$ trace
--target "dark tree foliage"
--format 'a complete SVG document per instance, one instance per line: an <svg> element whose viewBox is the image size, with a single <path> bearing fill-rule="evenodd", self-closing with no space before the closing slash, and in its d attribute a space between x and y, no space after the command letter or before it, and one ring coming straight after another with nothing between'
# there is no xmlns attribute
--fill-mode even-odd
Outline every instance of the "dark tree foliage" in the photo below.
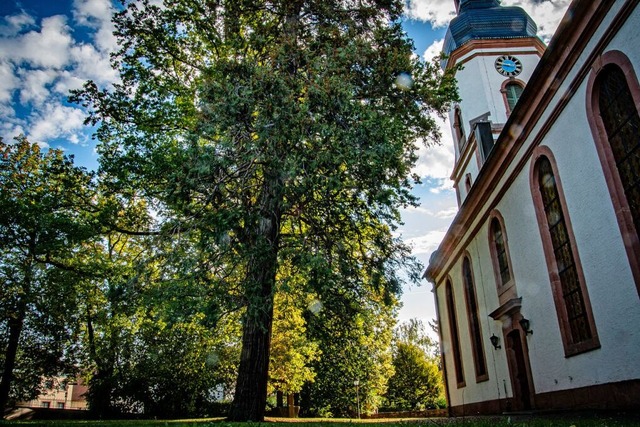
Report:
<svg viewBox="0 0 640 427"><path fill-rule="evenodd" d="M401 207L413 204L410 170L416 159L417 139L432 143L439 135L430 113L443 111L455 94L452 77L441 73L436 63L426 65L412 55L412 47L398 23L403 5L401 0L298 0L276 1L238 0L166 0L161 7L145 0L123 2L123 10L115 16L116 32L122 47L113 59L123 81L107 91L89 81L73 98L91 108L90 122L99 125L101 168L111 189L145 197L163 220L157 231L168 238L184 233L197 233L201 252L209 256L209 268L202 277L208 287L220 290L227 309L243 311L242 347L231 420L262 420L265 408L274 295L278 273L285 264L296 274L307 278L305 291L316 293L327 307L335 293L356 303L373 292L390 302L401 289L401 270L408 269L411 280L419 278L419 269L409 256L408 248L392 236ZM412 77L410 84L396 82L400 75ZM189 273L191 264L186 260L182 270Z"/></svg>
<svg viewBox="0 0 640 427"><path fill-rule="evenodd" d="M64 350L73 338L71 326L75 320L77 284L87 273L76 263L75 254L80 244L96 235L100 230L95 221L93 203L94 187L91 174L73 164L72 158L64 156L60 150L42 151L38 145L30 143L21 136L15 144L7 144L0 140L0 359L2 370L0 381L0 408L4 408L10 399L31 399L39 393L43 376L57 374L70 367L73 361Z"/></svg>

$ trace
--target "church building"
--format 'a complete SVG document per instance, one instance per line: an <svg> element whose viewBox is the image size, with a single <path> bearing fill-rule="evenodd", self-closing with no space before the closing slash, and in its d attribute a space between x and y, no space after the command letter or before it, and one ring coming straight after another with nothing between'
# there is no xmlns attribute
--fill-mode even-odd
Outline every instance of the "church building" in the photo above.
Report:
<svg viewBox="0 0 640 427"><path fill-rule="evenodd" d="M636 409L640 403L640 300L640 40L640 0L574 0L548 47L536 36L536 25L522 8L502 6L498 0L456 0L457 15L451 22L445 40L446 68L458 67L457 76L461 101L450 110L455 146L455 163L452 175L460 209L437 251L431 257L425 276L433 285L440 328L444 372L450 411L454 416L536 410L575 409Z"/></svg>

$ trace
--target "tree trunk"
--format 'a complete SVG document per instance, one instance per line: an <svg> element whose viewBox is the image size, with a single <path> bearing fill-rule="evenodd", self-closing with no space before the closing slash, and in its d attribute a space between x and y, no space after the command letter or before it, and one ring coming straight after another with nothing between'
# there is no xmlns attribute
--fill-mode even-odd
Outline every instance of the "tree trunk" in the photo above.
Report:
<svg viewBox="0 0 640 427"><path fill-rule="evenodd" d="M8 403L11 384L13 377L19 342L23 327L25 314L25 309L24 304L21 303L16 317L9 320L9 339L5 354L4 364L2 376L0 379L0 410L2 415Z"/></svg>
<svg viewBox="0 0 640 427"><path fill-rule="evenodd" d="M262 193L260 199L261 213L259 222L255 225L254 235L250 236L252 250L247 269L245 297L247 302L246 312L244 318L241 357L238 372L235 395L229 418L233 421L263 421L266 405L271 336L273 319L273 305L278 256L282 199L282 180L272 175L263 185Z"/></svg>
<svg viewBox="0 0 640 427"><path fill-rule="evenodd" d="M294 395L293 393L289 393L288 395L287 393L287 402L288 418L296 418L294 399Z"/></svg>

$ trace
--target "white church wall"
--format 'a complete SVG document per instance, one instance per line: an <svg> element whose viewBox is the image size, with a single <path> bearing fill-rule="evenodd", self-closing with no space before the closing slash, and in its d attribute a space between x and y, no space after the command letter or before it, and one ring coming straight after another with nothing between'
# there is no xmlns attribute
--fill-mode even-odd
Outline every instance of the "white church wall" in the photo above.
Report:
<svg viewBox="0 0 640 427"><path fill-rule="evenodd" d="M456 74L460 94L464 94L463 99L460 103L465 133L468 137L471 131L469 124L470 121L488 112L490 114L489 120L496 124L504 124L507 119L507 114L504 99L500 89L503 83L507 78L498 73L495 69L495 62L498 57L509 52L502 49L479 49L472 52L476 56L463 63L463 69ZM514 55L523 63L523 72L515 78L526 83L530 77L540 59L534 49L529 54L518 50ZM465 57L459 60L464 61Z"/></svg>
<svg viewBox="0 0 640 427"><path fill-rule="evenodd" d="M501 202L502 210L510 242L510 249L518 294L523 297L522 314L530 319L534 334L528 337L529 355L536 392L541 393L640 378L640 365L629 362L640 348L640 334L628 326L640 322L640 307L637 303L637 291L602 170L586 115L586 81L584 81L543 141L553 152L573 229L600 340L601 348L565 359L558 322L531 198L529 179L530 165L524 168ZM633 23L616 36L606 50L615 49L623 51L636 64L640 64L640 53L628 47L640 44L640 39ZM635 12L631 21L640 25L640 12ZM558 98L564 94L565 90L559 90ZM568 88L571 78L563 84ZM515 242L528 242L524 246Z"/></svg>
<svg viewBox="0 0 640 427"><path fill-rule="evenodd" d="M607 187L586 116L586 84L583 84L543 141L554 154L561 183L564 189L567 209L570 217L596 325L602 348L564 359L563 349L553 303L546 305L554 310L554 316L547 318L545 323L535 328L535 322L532 318L532 328L547 335L538 339L540 334L529 337L531 365L538 393L626 380L640 377L640 365L628 363L630 358L634 358L640 348L640 335L628 326L640 322L640 307L637 303L638 295ZM551 297L549 286L547 299ZM526 306L523 299L523 314ZM545 345L536 346L537 341ZM548 304L541 300L539 305Z"/></svg>
<svg viewBox="0 0 640 427"><path fill-rule="evenodd" d="M472 142L470 147L465 151L466 155L461 159L458 167L463 171L454 179L460 195L460 203L463 203L470 191L467 191L466 184L466 177L469 176L471 180L471 186L472 188L479 173L480 167L476 143Z"/></svg>
<svg viewBox="0 0 640 427"><path fill-rule="evenodd" d="M640 307L637 290L589 123L586 105L588 74L593 51L601 48L600 42L625 1L617 0L548 107L492 192L482 197L486 207L463 229L449 232L465 234L459 240L461 246L450 251L457 258L453 266L445 268L454 286L456 309L466 386L457 389L452 351L446 353L450 399L453 406L513 397L501 323L487 316L499 306L488 237L490 209L498 209L504 221L517 293L522 299L521 314L530 320L533 334L526 336L529 360L536 394L546 393L636 379L640 379L640 364L635 363L640 346L640 332L631 326L640 322ZM562 187L599 339L600 348L566 358L533 199L530 178L532 161L524 156L532 155L534 140L543 131L547 132L536 144L547 147L553 154L559 180ZM458 74L461 94L474 94L461 102L467 136L469 119L486 112L487 96L479 87L500 87L504 79L492 67L497 56L479 56L470 60ZM472 262L489 380L477 384L463 287L462 264L464 249L469 252ZM635 73L640 76L640 8L636 8L626 24L610 41L603 51L618 50L624 52L634 65ZM437 290L445 346L450 340L444 277L437 277L440 284ZM466 196L463 176L471 171L474 181L478 173L475 155L463 165L464 171L459 182L463 201ZM502 95L498 92L499 98L493 99L490 120L500 124L497 104L504 110ZM525 54L515 54L525 65L521 79L527 81L534 66L525 63ZM555 107L568 99L568 103L548 129ZM489 339L492 334L500 337L502 348L494 351ZM575 89L576 78L583 79ZM587 74L579 74L587 66Z"/></svg>
<svg viewBox="0 0 640 427"><path fill-rule="evenodd" d="M493 334L502 337L501 326L491 319L488 315L497 299L495 286L493 292L488 292L483 285L489 278L495 283L487 245L481 244L488 241L488 236L486 232L480 232L474 239L467 248L471 260L474 278L484 351L489 379L485 381L476 382L476 374L463 284L462 267L463 256L458 259L449 272L454 290L460 345L465 378L465 387L456 388L455 363L453 353L450 346L450 327L446 310L446 295L444 283L438 289L438 297L440 305L442 326L445 338L445 349L449 350L446 359L450 398L452 406L510 397L512 393L505 352L500 349L495 350L490 343L489 337Z"/></svg>

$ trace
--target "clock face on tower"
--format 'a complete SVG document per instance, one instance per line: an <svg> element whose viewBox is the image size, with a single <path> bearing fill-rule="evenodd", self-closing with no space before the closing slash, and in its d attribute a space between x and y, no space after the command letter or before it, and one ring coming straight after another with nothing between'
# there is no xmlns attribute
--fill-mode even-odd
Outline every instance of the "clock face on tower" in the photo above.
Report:
<svg viewBox="0 0 640 427"><path fill-rule="evenodd" d="M495 67L498 72L503 75L509 77L513 77L519 75L522 70L522 64L519 59L513 56L509 55L503 55L498 58L495 62Z"/></svg>

